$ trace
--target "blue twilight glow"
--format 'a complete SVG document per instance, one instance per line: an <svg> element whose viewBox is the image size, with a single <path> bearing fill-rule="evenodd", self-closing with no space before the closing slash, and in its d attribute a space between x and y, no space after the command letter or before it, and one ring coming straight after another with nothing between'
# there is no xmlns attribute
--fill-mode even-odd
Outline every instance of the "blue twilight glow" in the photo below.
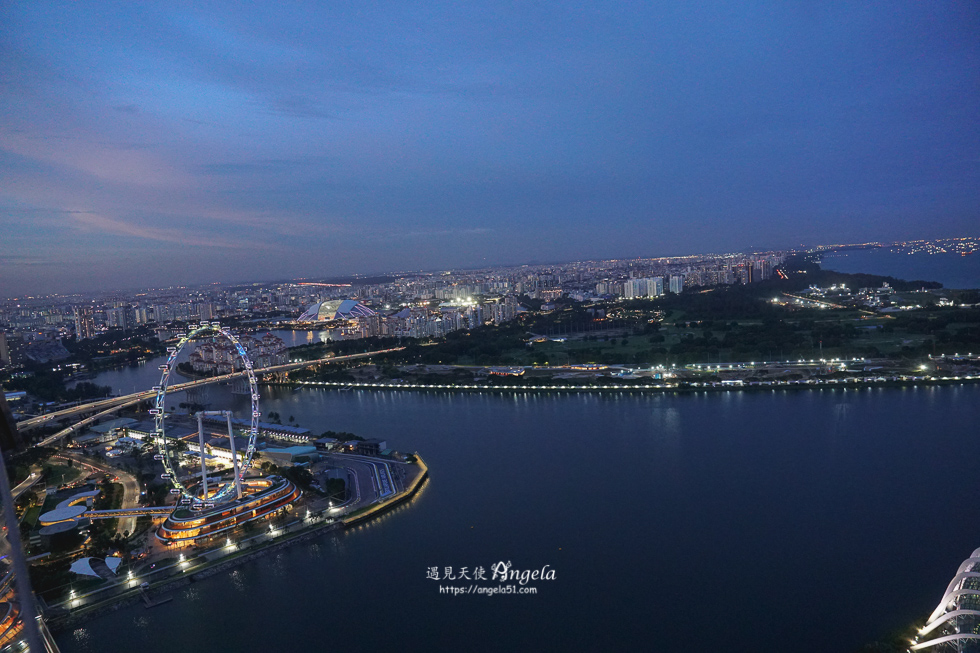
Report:
<svg viewBox="0 0 980 653"><path fill-rule="evenodd" d="M824 3L822 2L378 3L4 2L0 9L0 217L4 243L0 264L5 294L588 258L672 254L830 242L971 235L980 223L980 81L980 13L973 2Z"/></svg>

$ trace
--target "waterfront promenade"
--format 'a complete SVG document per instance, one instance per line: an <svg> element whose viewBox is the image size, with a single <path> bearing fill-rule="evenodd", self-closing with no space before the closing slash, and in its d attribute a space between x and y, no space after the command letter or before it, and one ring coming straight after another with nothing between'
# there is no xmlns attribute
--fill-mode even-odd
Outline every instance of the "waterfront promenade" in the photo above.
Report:
<svg viewBox="0 0 980 653"><path fill-rule="evenodd" d="M837 378L792 380L640 383L634 384L613 383L603 384L518 384L498 385L467 383L448 383L440 384L418 383L301 381L290 381L273 384L299 387L417 391L432 390L494 392L659 392L766 389L853 388L913 385L943 385L973 383L980 382L980 375L944 376L888 375L853 378Z"/></svg>
<svg viewBox="0 0 980 653"><path fill-rule="evenodd" d="M255 559L271 551L303 541L329 531L350 527L375 517L411 499L420 490L430 473L423 459L416 452L414 464L400 463L411 469L403 489L366 506L353 502L333 514L324 498L298 509L302 514L283 524L269 524L268 529L239 539L220 539L208 548L193 547L176 549L175 555L156 563L151 569L145 562L136 569L120 569L118 579L112 583L85 593L73 593L63 602L48 605L45 615L52 629L57 630L69 627L124 604L142 601L149 607L165 602L161 598L168 592Z"/></svg>

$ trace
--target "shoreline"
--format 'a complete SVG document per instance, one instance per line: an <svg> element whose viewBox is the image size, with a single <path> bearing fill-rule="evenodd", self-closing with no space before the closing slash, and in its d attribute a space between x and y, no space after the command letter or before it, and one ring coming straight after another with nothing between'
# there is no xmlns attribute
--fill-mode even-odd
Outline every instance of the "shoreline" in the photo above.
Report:
<svg viewBox="0 0 980 653"><path fill-rule="evenodd" d="M401 391L414 392L427 391L473 393L492 393L499 394L541 392L548 393L616 393L631 394L723 392L766 391L787 391L858 389L962 385L980 383L980 376L965 377L919 378L914 379L884 378L869 380L833 379L824 381L804 382L773 382L769 384L758 383L701 385L586 386L576 385L548 386L486 386L471 384L401 384L293 381L277 382L260 382L261 385L275 386L349 390Z"/></svg>
<svg viewBox="0 0 980 653"><path fill-rule="evenodd" d="M416 451L416 463L421 471L403 492L370 507L360 514L341 517L334 521L310 525L294 533L288 534L199 565L190 573L177 569L176 576L171 576L153 583L145 590L136 585L127 588L117 595L71 610L66 614L48 614L53 607L46 607L42 612L50 630L57 633L132 604L149 600L153 602L148 608L164 602L169 599L160 600L161 596L192 583L201 581L266 555L271 552L314 538L329 532L348 528L380 515L413 499L429 478L429 469L420 455ZM220 550L220 548L198 554L203 557L209 553ZM173 569L176 565L164 569Z"/></svg>

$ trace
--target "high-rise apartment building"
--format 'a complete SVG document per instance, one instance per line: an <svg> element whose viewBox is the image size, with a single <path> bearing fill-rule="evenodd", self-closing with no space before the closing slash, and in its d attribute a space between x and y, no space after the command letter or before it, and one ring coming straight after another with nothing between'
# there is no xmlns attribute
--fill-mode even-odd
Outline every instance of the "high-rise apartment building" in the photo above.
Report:
<svg viewBox="0 0 980 653"><path fill-rule="evenodd" d="M772 270L772 266L771 261L767 259L759 260L757 264L758 278L760 280L767 280L771 278Z"/></svg>
<svg viewBox="0 0 980 653"><path fill-rule="evenodd" d="M623 288L623 296L628 299L644 297L656 297L664 294L664 279L660 277L651 278L631 279L624 283Z"/></svg>
<svg viewBox="0 0 980 653"><path fill-rule="evenodd" d="M106 320L108 327L117 328L125 330L132 328L131 320L129 314L129 307L123 306L106 310Z"/></svg>
<svg viewBox="0 0 980 653"><path fill-rule="evenodd" d="M10 364L11 360L6 335L3 331L0 331L0 365L6 366Z"/></svg>
<svg viewBox="0 0 980 653"><path fill-rule="evenodd" d="M750 261L745 261L736 267L737 272L737 278L739 282L746 285L758 280L757 276L754 271L753 263Z"/></svg>
<svg viewBox="0 0 980 653"><path fill-rule="evenodd" d="M95 334L95 324L93 307L87 306L83 306L74 308L75 329L76 339L80 340L92 338Z"/></svg>
<svg viewBox="0 0 980 653"><path fill-rule="evenodd" d="M646 296L646 287L645 280L639 279L631 279L624 283L623 290L623 296L628 299Z"/></svg>
<svg viewBox="0 0 980 653"><path fill-rule="evenodd" d="M166 324L174 320L174 312L171 306L163 305L156 305L152 307L153 311L154 319L158 324Z"/></svg>
<svg viewBox="0 0 980 653"><path fill-rule="evenodd" d="M658 297L665 294L664 287L664 277L655 277L648 280L648 296Z"/></svg>
<svg viewBox="0 0 980 653"><path fill-rule="evenodd" d="M671 275L669 283L669 291L672 293L679 294L683 291L684 283L684 276L680 275Z"/></svg>

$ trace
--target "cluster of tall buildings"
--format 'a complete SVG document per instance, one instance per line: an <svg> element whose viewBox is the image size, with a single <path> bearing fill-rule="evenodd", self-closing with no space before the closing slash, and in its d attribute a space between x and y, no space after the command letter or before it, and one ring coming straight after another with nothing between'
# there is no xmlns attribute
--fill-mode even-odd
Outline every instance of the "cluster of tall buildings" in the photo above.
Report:
<svg viewBox="0 0 980 653"><path fill-rule="evenodd" d="M771 278L773 269L783 261L784 257L780 254L769 254L740 258L736 257L681 263L674 261L657 261L645 266L633 266L641 269L617 269L620 278L605 278L595 284L594 296L611 298L622 297L627 299L661 296L667 292L680 294L687 287L696 287L738 284L750 284Z"/></svg>
<svg viewBox="0 0 980 653"><path fill-rule="evenodd" d="M45 342L59 342L63 338L89 339L111 330L129 331L146 325L166 334L168 324L219 320L230 317L294 319L312 305L351 302L365 306L371 314L355 315L344 321L343 337L386 336L435 336L484 324L499 324L512 320L535 300L547 307L561 301L587 302L662 296L667 293L682 293L686 288L727 284L749 284L768 279L785 255L779 251L760 254L676 257L649 259L621 259L429 272L404 272L369 278L352 278L346 283L307 281L151 289L128 295L116 292L93 296L65 295L19 298L0 303L0 322L8 343L6 358L12 360L27 342L40 352Z"/></svg>
<svg viewBox="0 0 980 653"><path fill-rule="evenodd" d="M390 315L381 317L381 335L401 337L437 337L456 330L476 328L488 323L499 324L515 319L523 309L515 296L511 295L484 303L469 303L463 304L443 303L436 307L418 306L405 308Z"/></svg>
<svg viewBox="0 0 980 653"><path fill-rule="evenodd" d="M503 297L485 298L479 303L469 296L464 300L451 300L436 305L431 302L416 302L393 309L383 309L375 312L352 300L322 302L308 307L297 319L299 323L328 325L337 329L340 337L348 339L367 337L410 337L414 338L439 337L458 330L475 328L489 323L500 324L515 319L523 309L514 295ZM334 310L338 306L346 306L346 310Z"/></svg>
<svg viewBox="0 0 980 653"><path fill-rule="evenodd" d="M770 255L763 257L747 258L740 260L732 260L723 265L702 266L685 272L684 276L689 286L704 286L742 284L749 284L766 280L772 277L773 271L785 258L781 256Z"/></svg>
<svg viewBox="0 0 980 653"><path fill-rule="evenodd" d="M647 278L630 279L623 284L623 289L622 296L627 299L647 297L658 297L664 294L664 281L663 277L651 277Z"/></svg>
<svg viewBox="0 0 980 653"><path fill-rule="evenodd" d="M242 370L243 363L234 346L225 339L216 339L211 342L200 343L190 355L188 361L195 372L226 374ZM283 340L271 333L265 333L262 337L246 335L238 337L239 341L255 368L259 368L282 364L289 362L288 352Z"/></svg>

